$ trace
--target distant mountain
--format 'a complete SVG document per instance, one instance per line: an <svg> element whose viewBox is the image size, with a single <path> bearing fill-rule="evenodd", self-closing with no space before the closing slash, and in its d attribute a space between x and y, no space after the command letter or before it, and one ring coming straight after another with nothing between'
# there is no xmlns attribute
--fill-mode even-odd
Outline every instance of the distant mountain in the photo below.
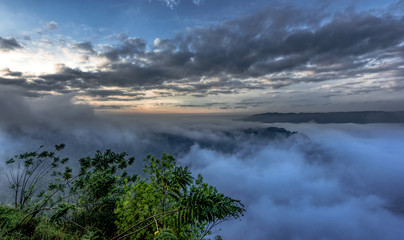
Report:
<svg viewBox="0 0 404 240"><path fill-rule="evenodd" d="M270 141L283 139L298 133L296 132L289 131L283 128L273 127L266 128L253 128L229 130L216 130L213 136L211 132L206 132L197 136L190 136L166 133L160 133L148 138L153 142L158 142L160 148L167 152L169 151L175 155L180 155L189 152L192 146L196 144L200 147L206 149L212 149L219 152L232 153L240 149L240 144L251 143L249 144L258 145Z"/></svg>
<svg viewBox="0 0 404 240"><path fill-rule="evenodd" d="M249 121L271 123L282 122L295 123L299 123L312 122L324 124L329 123L356 123L360 124L375 123L404 123L404 111L389 112L379 111L357 111L353 112L337 112L315 113L265 113L253 115L243 119L245 121Z"/></svg>

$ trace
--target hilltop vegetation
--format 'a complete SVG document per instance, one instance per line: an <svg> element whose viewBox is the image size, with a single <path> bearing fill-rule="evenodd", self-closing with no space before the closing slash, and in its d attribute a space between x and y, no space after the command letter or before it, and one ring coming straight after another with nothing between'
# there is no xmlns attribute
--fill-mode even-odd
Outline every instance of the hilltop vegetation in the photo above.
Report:
<svg viewBox="0 0 404 240"><path fill-rule="evenodd" d="M129 174L128 168L136 161L125 153L115 153L109 150L104 152L96 151L94 155L79 159L80 168L77 175L73 169L67 166L69 159L60 157L59 154L65 146L61 145L56 145L54 151L43 150L43 145L36 151L20 154L7 161L8 168L6 172L13 195L13 204L0 205L0 239L109 239L113 240L128 239L204 239L211 234L214 227L224 221L239 218L245 210L242 203L218 192L216 188L204 182L201 174L194 178L188 169L178 165L173 156L165 154L159 159L149 155L145 158L144 176ZM214 239L222 239L219 235Z"/></svg>

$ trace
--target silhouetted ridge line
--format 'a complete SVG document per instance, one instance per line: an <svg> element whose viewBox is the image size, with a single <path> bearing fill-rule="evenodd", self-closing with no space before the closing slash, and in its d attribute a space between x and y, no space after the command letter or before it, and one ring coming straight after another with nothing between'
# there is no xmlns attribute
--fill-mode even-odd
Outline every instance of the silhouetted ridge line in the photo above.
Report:
<svg viewBox="0 0 404 240"><path fill-rule="evenodd" d="M351 112L337 112L315 113L279 113L275 112L271 113L265 113L253 115L242 120L249 121L271 123L282 122L295 123L299 123L312 122L325 124L328 123L357 123L361 124L374 123L404 123L404 111L389 112L379 111L355 111Z"/></svg>

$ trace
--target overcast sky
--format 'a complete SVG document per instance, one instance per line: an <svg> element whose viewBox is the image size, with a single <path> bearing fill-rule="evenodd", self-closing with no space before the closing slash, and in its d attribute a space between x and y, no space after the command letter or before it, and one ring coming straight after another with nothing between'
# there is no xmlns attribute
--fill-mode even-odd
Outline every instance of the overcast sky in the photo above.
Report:
<svg viewBox="0 0 404 240"><path fill-rule="evenodd" d="M189 113L208 112L238 112L255 113L260 112L380 110L404 110L404 1L338 1L202 0L106 0L68 1L35 0L31 1L15 0L2 0L0 4L0 88L9 90L23 101L41 104L41 99L56 95L66 95L76 104L86 104L99 111L124 112L185 112Z"/></svg>

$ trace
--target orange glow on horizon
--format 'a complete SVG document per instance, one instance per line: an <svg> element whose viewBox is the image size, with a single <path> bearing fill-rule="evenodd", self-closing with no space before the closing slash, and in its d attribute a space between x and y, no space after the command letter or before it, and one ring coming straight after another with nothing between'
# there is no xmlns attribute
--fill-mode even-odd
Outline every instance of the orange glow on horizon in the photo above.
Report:
<svg viewBox="0 0 404 240"><path fill-rule="evenodd" d="M95 108L95 112L97 113L101 113L122 114L231 114L244 113L241 111L228 110L208 109L198 109L192 108L180 109L176 108L156 109L149 109L145 108L139 109L99 109Z"/></svg>

